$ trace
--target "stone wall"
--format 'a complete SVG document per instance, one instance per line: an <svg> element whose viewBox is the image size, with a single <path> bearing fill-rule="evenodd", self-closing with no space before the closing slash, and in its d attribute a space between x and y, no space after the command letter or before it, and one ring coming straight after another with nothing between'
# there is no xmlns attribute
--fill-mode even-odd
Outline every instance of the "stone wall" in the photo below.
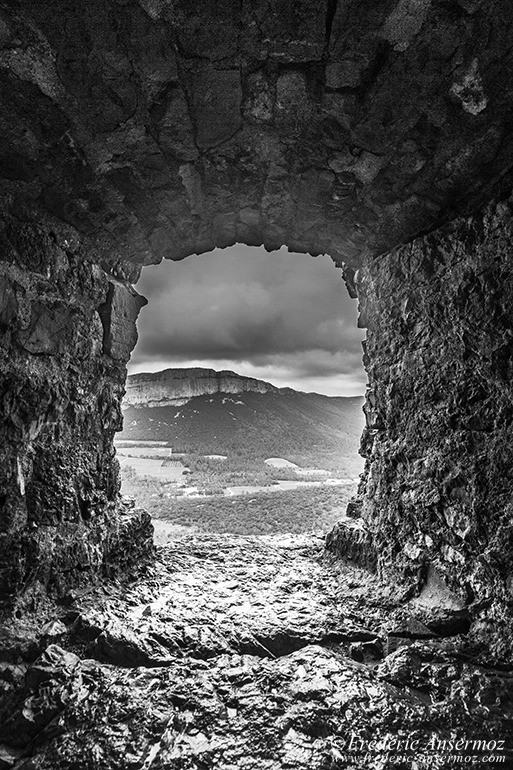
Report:
<svg viewBox="0 0 513 770"><path fill-rule="evenodd" d="M119 562L124 540L117 503L118 480L112 445L129 352L135 341L134 319L141 301L130 290L143 265L239 243L331 255L352 283L355 270L363 323L369 330L365 363L369 371L368 426L363 445L368 461L360 508L378 543L382 567L419 587L431 564L471 600L487 602L494 591L505 605L508 594L508 430L510 426L511 280L507 261L509 205L439 234L444 223L473 212L511 190L513 162L513 6L510 0L319 0L242 0L54 0L0 1L0 225L2 280L0 284L0 475L3 594L19 595L24 587L58 583L59 590L103 564ZM149 551L146 519L125 518L142 533L133 553ZM397 250L390 250L428 232L433 233Z"/></svg>
<svg viewBox="0 0 513 770"><path fill-rule="evenodd" d="M458 220L443 231L420 238L359 270L356 277L360 306L359 325L368 328L364 359L369 379L365 408L367 423L361 446L367 463L356 506L374 537L381 573L401 581L414 592L420 590L430 576L437 574L461 598L479 610L496 604L489 614L494 624L513 607L513 297L513 266L510 255L513 238L513 207L511 199L487 208L483 215ZM337 548L336 533L332 538L332 547Z"/></svg>
<svg viewBox="0 0 513 770"><path fill-rule="evenodd" d="M146 514L124 512L117 499L119 489L118 468L112 444L114 433L122 424L120 406L129 355L136 340L135 319L144 300L134 290L91 263L75 230L47 217L41 219L5 202L4 215L0 232L0 432L1 548L0 597L6 602L29 586L32 594L42 585L62 593L66 587L107 568L111 572L151 551L151 529ZM131 554L119 548L124 540L130 541Z"/></svg>
<svg viewBox="0 0 513 770"><path fill-rule="evenodd" d="M276 249L284 244L294 251L330 254L335 260L356 265L446 221L456 213L488 200L513 166L513 51L511 45L513 6L510 0L200 0L19 0L15 3L0 0L0 94L3 108L0 121L0 178L82 232L95 235L105 243L105 260L121 246L124 259L138 265L175 259L240 242Z"/></svg>

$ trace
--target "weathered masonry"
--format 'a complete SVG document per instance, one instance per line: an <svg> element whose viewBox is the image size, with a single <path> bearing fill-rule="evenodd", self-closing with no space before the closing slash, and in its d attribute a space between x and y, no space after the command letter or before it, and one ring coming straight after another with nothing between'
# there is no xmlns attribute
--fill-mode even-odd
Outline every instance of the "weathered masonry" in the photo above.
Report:
<svg viewBox="0 0 513 770"><path fill-rule="evenodd" d="M512 227L513 105L513 9L510 0L249 0L20 0L0 2L0 243L0 419L1 591L6 607L48 590L59 592L93 574L126 569L151 552L151 532L146 514L124 512L117 501L120 480L111 440L119 426L126 363L136 340L135 320L143 300L131 287L144 265L238 243L332 255L360 303L360 324L369 329L364 358L369 377L363 447L367 465L357 505L378 549L381 569L417 591L433 573L495 624L508 623L513 599L512 449L513 307Z"/></svg>

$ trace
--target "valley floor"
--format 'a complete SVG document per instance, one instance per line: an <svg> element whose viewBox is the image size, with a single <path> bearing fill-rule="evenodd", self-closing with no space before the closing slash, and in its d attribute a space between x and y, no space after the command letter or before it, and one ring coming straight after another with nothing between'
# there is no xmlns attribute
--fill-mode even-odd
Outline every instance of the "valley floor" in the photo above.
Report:
<svg viewBox="0 0 513 770"><path fill-rule="evenodd" d="M512 675L487 666L481 652L470 650L461 618L445 619L436 634L416 618L412 608L370 574L329 559L323 552L323 538L312 535L247 536L203 534L179 539L159 548L157 562L140 581L130 586L113 585L70 597L70 604L42 630L12 627L4 637L0 681L3 703L0 715L0 768L23 770L324 770L447 767L471 764L475 767L510 767L513 755L501 749L512 730Z"/></svg>

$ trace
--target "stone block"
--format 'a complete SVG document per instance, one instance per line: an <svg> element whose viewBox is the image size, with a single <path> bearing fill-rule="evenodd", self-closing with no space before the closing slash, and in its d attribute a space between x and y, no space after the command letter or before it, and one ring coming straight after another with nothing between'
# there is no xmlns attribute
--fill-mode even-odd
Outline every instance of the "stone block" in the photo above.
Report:
<svg viewBox="0 0 513 770"><path fill-rule="evenodd" d="M21 344L28 352L38 355L58 355L64 351L69 344L73 329L73 319L69 308L61 304L49 305L43 302L34 302L32 305L30 322L28 330L21 335Z"/></svg>
<svg viewBox="0 0 513 770"><path fill-rule="evenodd" d="M334 62L328 63L326 70L326 86L331 89L348 88L356 88L360 83L365 63L354 60L345 60L347 61Z"/></svg>
<svg viewBox="0 0 513 770"><path fill-rule="evenodd" d="M15 289L15 284L7 278L2 275L0 286L0 328L4 329L8 328L16 317L18 310L18 304Z"/></svg>
<svg viewBox="0 0 513 770"><path fill-rule="evenodd" d="M217 146L228 139L237 131L241 124L241 109L242 93L239 69L219 70L210 65L205 64L200 66L196 66L187 75L187 89L193 116L195 131L196 143L201 150Z"/></svg>
<svg viewBox="0 0 513 770"><path fill-rule="evenodd" d="M359 519L345 518L337 523L333 530L326 536L326 549L342 559L375 572L377 564L377 552L371 535Z"/></svg>
<svg viewBox="0 0 513 770"><path fill-rule="evenodd" d="M118 361L127 362L137 340L137 331L135 323L140 310L148 301L140 295L130 286L112 279L110 285L106 302L99 309L104 331L103 352Z"/></svg>

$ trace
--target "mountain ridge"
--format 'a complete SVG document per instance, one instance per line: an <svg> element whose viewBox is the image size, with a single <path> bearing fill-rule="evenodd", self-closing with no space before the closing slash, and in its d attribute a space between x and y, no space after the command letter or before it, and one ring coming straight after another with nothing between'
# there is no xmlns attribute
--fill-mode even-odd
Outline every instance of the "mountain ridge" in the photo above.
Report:
<svg viewBox="0 0 513 770"><path fill-rule="evenodd" d="M237 394L246 392L265 393L273 393L279 395L290 395L294 393L304 395L321 396L328 399L343 398L359 398L355 397L329 396L312 392L309 393L286 387L281 388L263 380L238 374L230 370L217 370L199 367L181 368L167 368L158 372L145 372L129 375L127 379L123 408L134 407L182 406L194 397L218 393Z"/></svg>
<svg viewBox="0 0 513 770"><path fill-rule="evenodd" d="M226 377L209 381L202 378L199 386L214 389L198 395L194 394L195 386L185 383L187 370L181 370L180 390L166 391L159 382L159 373L153 373L149 383L143 375L136 375L135 390L133 380L128 382L129 402L123 404L124 427L117 440L166 441L174 450L204 454L219 454L266 458L283 457L304 467L322 467L331 470L344 466L346 476L356 476L361 472L362 462L358 450L364 422L363 397L334 397L313 393L305 393L288 388L281 388L250 378L228 378L228 384L239 390L228 392L217 388L227 382ZM209 373L215 370L201 370Z"/></svg>

